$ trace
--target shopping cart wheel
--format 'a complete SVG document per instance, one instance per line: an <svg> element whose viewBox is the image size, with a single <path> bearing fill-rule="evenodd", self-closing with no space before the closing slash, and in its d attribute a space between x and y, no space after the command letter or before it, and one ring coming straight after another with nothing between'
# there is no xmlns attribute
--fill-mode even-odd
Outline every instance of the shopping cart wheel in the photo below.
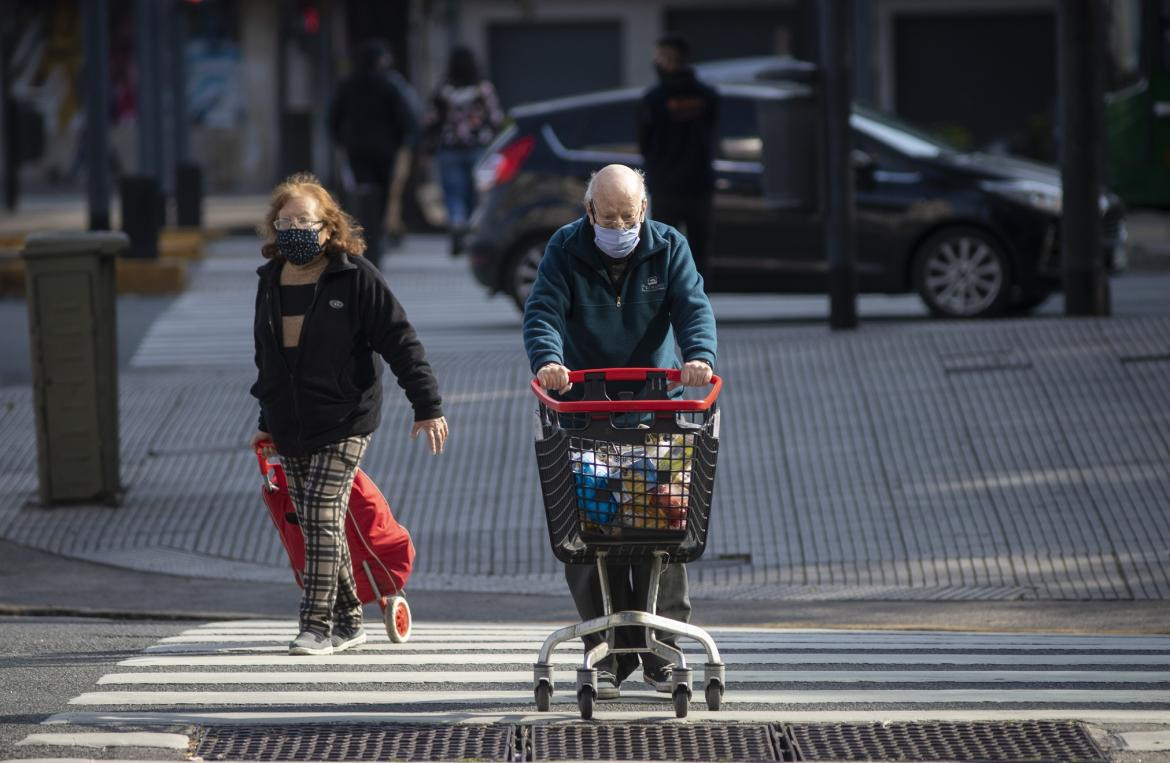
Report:
<svg viewBox="0 0 1170 763"><path fill-rule="evenodd" d="M713 711L718 711L721 705L721 701L724 691L722 683L716 679L712 679L707 684L705 688L705 697L708 710Z"/></svg>
<svg viewBox="0 0 1170 763"><path fill-rule="evenodd" d="M548 682L542 680L535 686L535 702L538 711L545 712L550 709L552 692L552 687Z"/></svg>
<svg viewBox="0 0 1170 763"><path fill-rule="evenodd" d="M687 717L690 699L690 692L687 687L680 685L675 687L672 697L674 706L675 713L677 718L683 718Z"/></svg>
<svg viewBox="0 0 1170 763"><path fill-rule="evenodd" d="M399 595L388 597L386 606L383 611L385 627L390 641L396 643L406 642L410 637L412 626L412 620L410 608L405 598Z"/></svg>
<svg viewBox="0 0 1170 763"><path fill-rule="evenodd" d="M577 697L581 718L584 720L590 720L593 716L594 705L596 697L594 690L591 686L583 686L578 690Z"/></svg>

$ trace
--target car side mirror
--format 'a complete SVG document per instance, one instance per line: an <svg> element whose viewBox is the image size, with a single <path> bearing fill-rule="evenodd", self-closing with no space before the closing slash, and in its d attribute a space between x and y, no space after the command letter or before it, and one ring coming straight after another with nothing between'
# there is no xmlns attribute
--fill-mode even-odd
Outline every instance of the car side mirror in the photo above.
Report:
<svg viewBox="0 0 1170 763"><path fill-rule="evenodd" d="M851 160L854 170L861 174L871 174L876 167L876 163L871 155L864 150L854 148L851 152Z"/></svg>
<svg viewBox="0 0 1170 763"><path fill-rule="evenodd" d="M851 152L851 163L853 167L858 185L862 187L868 187L872 185L874 178L874 173L877 168L877 164L871 155L864 150L855 148Z"/></svg>

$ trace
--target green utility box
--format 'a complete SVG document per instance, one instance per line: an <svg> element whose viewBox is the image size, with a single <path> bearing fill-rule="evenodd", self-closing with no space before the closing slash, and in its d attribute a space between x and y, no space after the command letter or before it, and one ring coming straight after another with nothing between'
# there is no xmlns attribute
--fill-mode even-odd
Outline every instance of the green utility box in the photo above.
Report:
<svg viewBox="0 0 1170 763"><path fill-rule="evenodd" d="M118 394L117 385L115 256L126 253L130 241L121 232L61 232L28 235L22 253L26 271L37 438L40 499L44 507L64 503L97 502L116 506L120 499Z"/></svg>

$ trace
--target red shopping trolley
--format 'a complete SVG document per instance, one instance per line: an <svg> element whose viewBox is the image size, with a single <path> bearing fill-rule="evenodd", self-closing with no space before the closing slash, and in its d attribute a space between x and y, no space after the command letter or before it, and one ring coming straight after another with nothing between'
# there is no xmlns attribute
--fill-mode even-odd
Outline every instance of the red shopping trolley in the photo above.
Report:
<svg viewBox="0 0 1170 763"><path fill-rule="evenodd" d="M633 368L575 371L569 374L570 382L584 386L582 399L570 402L552 398L534 378L531 386L539 401L535 447L551 545L555 556L564 563L595 563L599 573L605 615L554 631L544 642L534 669L534 692L538 711L549 710L553 689L551 654L558 644L590 634L606 632L606 641L587 652L577 673L576 696L582 719L591 719L597 694L597 662L610 654L651 652L673 664L670 679L675 716L685 718L691 697L692 671L683 652L656 639L654 630L697 640L705 648L704 693L708 709L718 711L724 691L725 667L712 637L704 629L656 614L657 591L663 565L697 560L705 549L719 438L719 417L715 402L723 382L713 375L711 388L703 400L670 399L667 383L680 381L678 370ZM652 562L647 609L613 612L606 567L610 561ZM615 627L644 627L646 647L615 647ZM622 391L611 397L606 385Z"/></svg>
<svg viewBox="0 0 1170 763"><path fill-rule="evenodd" d="M400 643L409 640L412 626L412 617L403 589L411 573L415 552L409 533L394 517L387 501L373 481L361 469L357 469L349 498L345 534L351 558L357 595L363 604L377 601L382 613L387 635L392 642ZM288 489L284 472L279 463L270 463L263 455L263 446L272 444L261 442L255 450L263 480L262 497L288 556L297 584L303 588L303 575L305 564L305 546L303 534Z"/></svg>

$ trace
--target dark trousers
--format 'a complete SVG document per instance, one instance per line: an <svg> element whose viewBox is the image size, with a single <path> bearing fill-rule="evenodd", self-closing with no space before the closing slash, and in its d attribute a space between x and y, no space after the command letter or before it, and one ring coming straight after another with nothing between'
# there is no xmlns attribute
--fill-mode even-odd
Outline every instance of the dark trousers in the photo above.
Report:
<svg viewBox="0 0 1170 763"><path fill-rule="evenodd" d="M614 563L606 565L613 611L639 610L645 611L648 598L651 568L650 563L634 565ZM660 577L656 611L660 615L689 623L691 611L686 568L684 564L669 564L664 566ZM604 615L604 610L596 564L566 564L565 575L573 600L582 619L587 620ZM611 670L620 681L630 675L639 666L639 654L622 654L608 657L597 666L602 669ZM615 634L615 646L621 648L644 648L644 628L619 628ZM666 662L654 654L641 654L641 662L648 668L654 669L663 666ZM605 633L583 636L586 651L605 640ZM657 632L658 640L675 647L677 637Z"/></svg>
<svg viewBox="0 0 1170 763"><path fill-rule="evenodd" d="M367 247L366 257L375 265L379 264L385 217L389 191L394 169L394 154L387 156L381 153L368 153L349 151L348 158L356 186L354 199L348 201L349 211L363 228Z"/></svg>
<svg viewBox="0 0 1170 763"><path fill-rule="evenodd" d="M707 257L710 240L710 226L712 199L711 194L684 195L672 195L659 192L652 195L651 204L651 217L655 220L672 226L683 232L687 239L697 268L700 274L707 278Z"/></svg>

